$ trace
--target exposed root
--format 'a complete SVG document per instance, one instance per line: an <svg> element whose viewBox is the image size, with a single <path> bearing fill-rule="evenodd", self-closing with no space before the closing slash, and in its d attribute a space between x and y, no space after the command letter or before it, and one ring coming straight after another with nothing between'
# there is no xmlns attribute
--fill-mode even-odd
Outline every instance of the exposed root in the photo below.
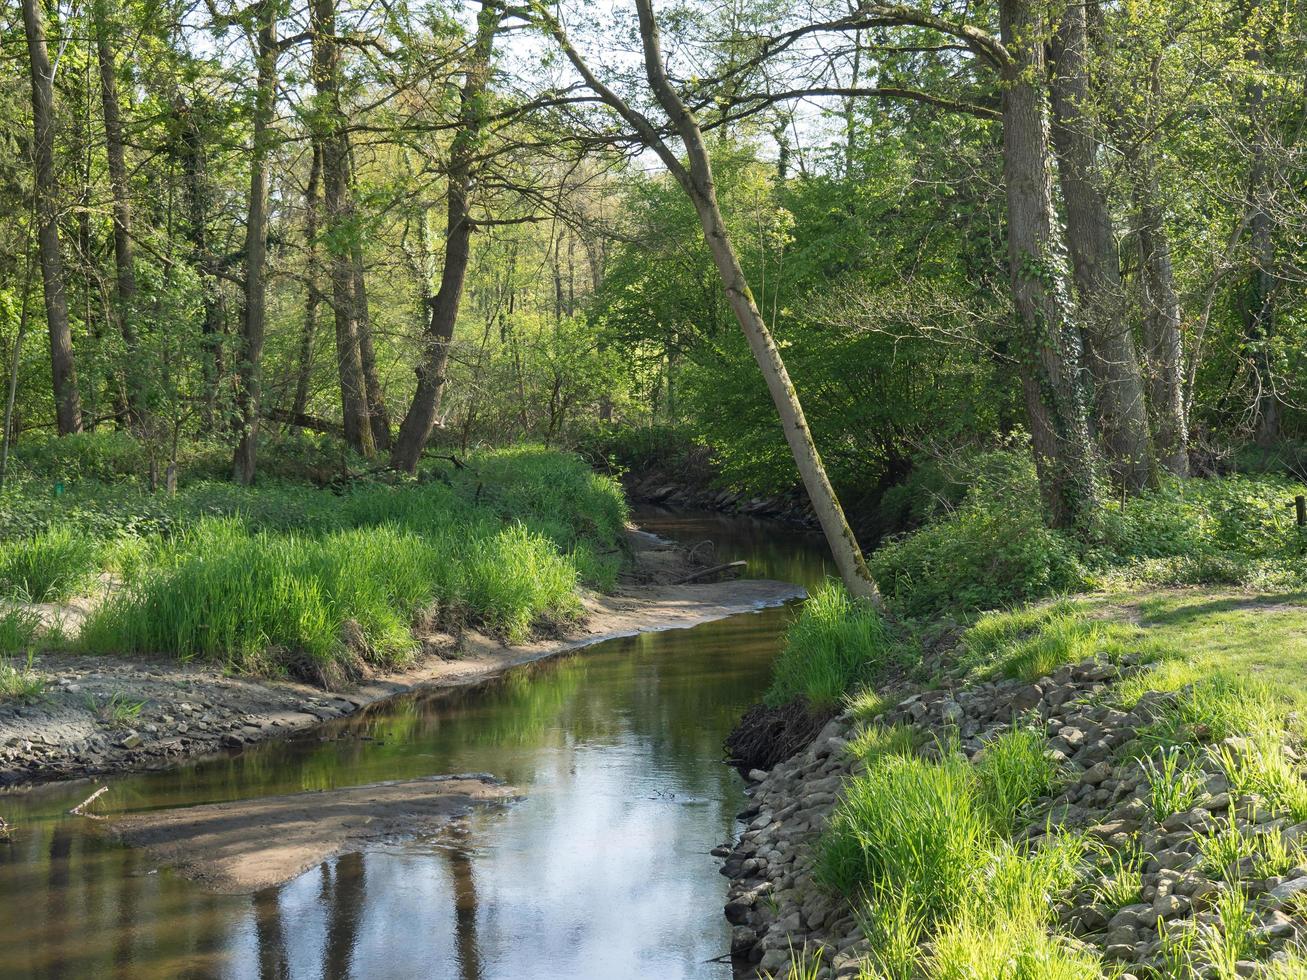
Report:
<svg viewBox="0 0 1307 980"><path fill-rule="evenodd" d="M743 773L753 769L768 770L797 753L810 743L837 712L833 709L812 709L803 699L797 699L774 709L760 703L749 709L726 739L725 746L729 763Z"/></svg>

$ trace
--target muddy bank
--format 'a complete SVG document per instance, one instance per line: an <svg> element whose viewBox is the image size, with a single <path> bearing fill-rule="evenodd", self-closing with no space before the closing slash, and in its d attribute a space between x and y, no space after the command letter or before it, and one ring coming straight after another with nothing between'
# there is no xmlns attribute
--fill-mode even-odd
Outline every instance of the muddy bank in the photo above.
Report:
<svg viewBox="0 0 1307 980"><path fill-rule="evenodd" d="M621 635L689 626L800 597L803 591L792 584L763 580L678 584L692 569L683 551L671 543L633 529L630 539L634 554L633 566L613 595L585 594L586 621L567 636L542 638L512 648L480 633L420 635L423 652L416 666L402 672L373 677L344 690L330 692L295 681L226 676L218 666L173 660L47 653L37 657L33 666L47 684L45 694L33 704L0 704L0 786L169 767L185 760L240 749L243 745L298 732L388 698L421 689L474 683L512 667Z"/></svg>
<svg viewBox="0 0 1307 980"><path fill-rule="evenodd" d="M516 794L488 774L460 774L155 811L112 819L104 827L109 834L133 846L145 848L154 859L222 894L246 894L285 883L326 859L373 843L436 833L467 814L474 806L507 801Z"/></svg>

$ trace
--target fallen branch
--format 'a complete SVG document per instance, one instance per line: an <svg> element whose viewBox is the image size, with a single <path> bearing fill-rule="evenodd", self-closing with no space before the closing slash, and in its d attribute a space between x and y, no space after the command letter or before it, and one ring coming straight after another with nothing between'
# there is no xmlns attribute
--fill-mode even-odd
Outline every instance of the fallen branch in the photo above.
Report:
<svg viewBox="0 0 1307 980"><path fill-rule="evenodd" d="M72 815L84 816L96 819L102 819L104 818L84 812L86 807L105 793L108 792L108 786L103 786L98 789L80 804L68 811Z"/></svg>
<svg viewBox="0 0 1307 980"><path fill-rule="evenodd" d="M747 562L743 560L738 560L701 569L673 583L674 585L687 584L710 575L728 571L743 572L747 567Z"/></svg>

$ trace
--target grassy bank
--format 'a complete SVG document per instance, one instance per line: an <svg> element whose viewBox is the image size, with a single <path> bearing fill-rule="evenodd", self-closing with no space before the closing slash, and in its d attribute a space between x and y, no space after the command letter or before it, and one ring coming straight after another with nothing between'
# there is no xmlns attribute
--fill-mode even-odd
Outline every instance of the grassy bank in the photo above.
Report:
<svg viewBox="0 0 1307 980"><path fill-rule="evenodd" d="M1095 702L1126 713L1147 702L1149 720L1112 757L1114 772L1142 766L1147 778L1141 802L1157 823L1191 808L1214 770L1228 783L1231 799L1254 802L1195 840L1201 868L1219 882L1211 907L1188 932L1162 930L1159 977L1246 977L1272 950L1254 920L1265 911L1229 869L1266 879L1307 863L1302 843L1276 829L1307 820L1307 784L1298 757L1307 728L1307 563L1290 504L1301 487L1278 477L1233 477L1169 486L1106 511L1088 543L1043 528L1027 475L1008 471L1000 484L981 480L957 509L880 549L870 560L886 592L888 616L849 599L838 585L828 584L796 619L774 672L769 704L802 697L817 709L850 704L865 727L849 748L862 759L862 771L844 783L841 803L820 838L817 878L827 890L852 904L872 951L861 976L883 980L998 980L1011 977L1068 980L1118 976L1122 971L1097 948L1066 932L1055 911L1067 901L1111 909L1139 902L1139 873L1149 855L1106 848L1081 827L1061 825L1040 807L1079 776L1063 769L1043 727L1017 722L970 760L948 728L885 727L875 721L906 694L933 687L968 688L998 680L1030 683L1091 660L1135 664L1125 680L1107 687ZM1291 949L1258 976L1305 977L1307 961Z"/></svg>
<svg viewBox="0 0 1307 980"><path fill-rule="evenodd" d="M519 642L534 631L557 629L576 620L581 611L578 587L611 588L621 565L626 506L616 482L596 475L576 456L524 447L474 456L460 467L439 463L414 480L364 479L322 488L305 481L271 481L249 489L203 479L184 484L175 495L151 494L98 456L88 478L64 458L34 467L5 491L0 517L0 598L23 602L60 602L96 591L104 594L73 643L88 653L138 652L222 661L234 669L301 676L332 684L365 668L403 665L415 653L414 622L453 627L468 623ZM114 450L129 446L116 436Z"/></svg>

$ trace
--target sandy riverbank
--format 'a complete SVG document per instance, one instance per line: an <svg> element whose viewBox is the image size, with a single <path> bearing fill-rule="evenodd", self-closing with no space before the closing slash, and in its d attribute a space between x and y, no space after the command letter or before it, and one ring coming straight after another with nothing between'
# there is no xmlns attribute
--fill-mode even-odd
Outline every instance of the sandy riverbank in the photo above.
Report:
<svg viewBox="0 0 1307 980"><path fill-rule="evenodd" d="M422 636L423 654L413 669L373 677L344 690L329 692L300 682L225 675L216 665L130 657L97 656L52 652L37 656L33 666L46 683L46 693L34 703L0 705L0 787L168 767L186 761L301 731L391 697L422 689L471 684L518 665L545 658L617 636L671 628L684 628L802 596L802 590L788 583L748 579L702 584L677 584L690 569L683 551L671 543L632 529L633 565L614 594L585 594L586 619L581 627L565 636L540 638L512 647L475 631Z"/></svg>

